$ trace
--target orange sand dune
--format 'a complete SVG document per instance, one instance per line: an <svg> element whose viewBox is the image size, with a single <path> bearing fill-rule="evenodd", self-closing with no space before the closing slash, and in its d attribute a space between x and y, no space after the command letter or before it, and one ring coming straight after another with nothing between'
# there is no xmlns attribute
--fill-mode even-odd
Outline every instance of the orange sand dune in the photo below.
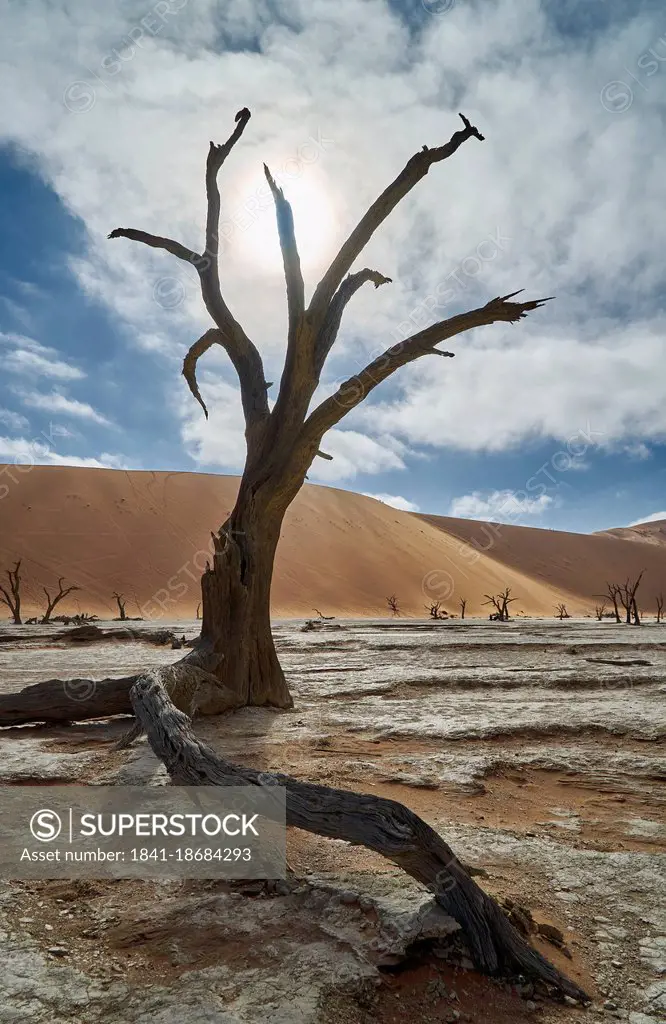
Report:
<svg viewBox="0 0 666 1024"><path fill-rule="evenodd" d="M601 532L597 535L602 536L612 536L621 539L639 541L666 546L666 519L642 523L632 527L616 528Z"/></svg>
<svg viewBox="0 0 666 1024"><path fill-rule="evenodd" d="M273 613L276 617L311 616L315 607L328 616L387 616L386 597L394 593L404 614L425 616L425 605L440 599L449 612L457 612L459 596L468 599L467 615L487 615L483 596L509 584L518 599L512 611L551 616L556 602L565 599L571 612L587 612L606 579L624 578L649 565L650 582L666 588L666 548L602 536L587 536L516 527L489 528L494 542L486 554L465 543L478 536L483 547L488 545L481 523L404 513L367 497L332 488L306 484L287 515L278 552L273 588ZM90 611L104 617L117 614L113 591L126 595L128 615L156 618L194 617L199 599L199 577L209 551L211 529L219 527L232 505L239 480L235 477L171 472L125 471L46 466L10 467L4 475L0 466L0 514L0 569L22 557L25 616L43 608L43 586L52 587L59 575L81 587L61 603L58 612Z"/></svg>
<svg viewBox="0 0 666 1024"><path fill-rule="evenodd" d="M527 575L535 581L553 588L561 594L570 611L590 611L593 604L600 603L597 596L606 590L606 582L622 582L645 570L639 594L639 606L650 612L656 608L655 595L666 591L666 547L650 541L645 542L632 530L621 529L587 535L552 530L503 525L443 517L425 515L418 517L466 543L504 565Z"/></svg>

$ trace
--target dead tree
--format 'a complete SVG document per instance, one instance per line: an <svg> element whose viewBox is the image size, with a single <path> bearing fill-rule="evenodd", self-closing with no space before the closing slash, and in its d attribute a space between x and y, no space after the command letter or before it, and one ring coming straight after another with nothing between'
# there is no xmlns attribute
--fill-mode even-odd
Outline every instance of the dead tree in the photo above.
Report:
<svg viewBox="0 0 666 1024"><path fill-rule="evenodd" d="M663 593L660 593L656 598L657 615L656 618L657 623L660 623L662 621L663 615L664 602Z"/></svg>
<svg viewBox="0 0 666 1024"><path fill-rule="evenodd" d="M606 603L602 602L600 605L596 605L594 609L595 615L597 621L602 621L606 610Z"/></svg>
<svg viewBox="0 0 666 1024"><path fill-rule="evenodd" d="M335 619L335 616L326 616L320 611L316 608L313 608L317 615L320 620L325 621L331 621Z"/></svg>
<svg viewBox="0 0 666 1024"><path fill-rule="evenodd" d="M56 605L70 593L76 590L80 590L80 587L73 585L63 590L63 585L64 577L58 578L58 593L51 597L46 587L43 588L47 601L47 608L41 620L42 625L50 621L51 615Z"/></svg>
<svg viewBox="0 0 666 1024"><path fill-rule="evenodd" d="M387 597L386 600L388 606L394 616L400 615L398 600L395 594L394 594Z"/></svg>
<svg viewBox="0 0 666 1024"><path fill-rule="evenodd" d="M205 247L199 254L177 241L132 228L116 228L108 237L128 239L164 250L195 268L199 277L203 299L214 325L195 343L185 357L183 373L193 395L208 415L196 378L197 361L215 344L225 351L238 374L245 425L247 455L235 506L221 528L213 534L214 553L211 567L202 576L203 613L201 643L207 647L219 678L245 704L289 707L293 704L277 657L270 628L270 586L276 549L285 512L303 484L309 465L320 455L323 437L396 370L426 355L450 356L436 345L473 328L498 322L515 323L548 300L512 301L519 292L496 297L484 305L427 327L392 346L347 380L328 398L310 412L311 403L339 330L345 307L364 284L383 286L391 280L374 269L350 270L381 224L433 166L450 157L470 139L484 140L478 130L461 114L462 126L444 145L418 151L358 222L319 282L307 307L291 206L267 167L263 169L274 200L286 283L288 319L286 355L277 398L270 408L262 356L230 309L221 292L219 269L219 238L220 194L216 177L251 118L247 107L236 114L234 131L223 145L210 144L205 177L208 204Z"/></svg>
<svg viewBox="0 0 666 1024"><path fill-rule="evenodd" d="M509 621L509 604L514 602L518 599L510 597L511 592L511 588L507 587L504 591L497 595L484 595L487 599L483 604L491 604L496 610L495 614L490 615L492 620L499 621Z"/></svg>
<svg viewBox="0 0 666 1024"><path fill-rule="evenodd" d="M461 611L461 620L465 620L465 613L467 602L466 598L460 598L459 603Z"/></svg>
<svg viewBox="0 0 666 1024"><path fill-rule="evenodd" d="M21 613L21 600L20 591L21 579L19 572L21 560L17 560L13 570L9 569L5 570L9 584L9 590L0 584L0 601L8 607L12 615L14 624L22 624Z"/></svg>
<svg viewBox="0 0 666 1024"><path fill-rule="evenodd" d="M428 611L431 618L437 620L442 620L448 618L448 614L445 609L442 608L440 600L436 602L425 606Z"/></svg>
<svg viewBox="0 0 666 1024"><path fill-rule="evenodd" d="M126 605L126 602L122 594L115 592L111 595L116 601L118 606L119 614L119 619L124 622L127 618L125 609Z"/></svg>
<svg viewBox="0 0 666 1024"><path fill-rule="evenodd" d="M639 612L636 599L636 594L645 571L646 570L642 570L634 582L628 578L623 585L613 585L616 589L619 600L625 610L626 620L626 624L641 625L640 621Z"/></svg>
<svg viewBox="0 0 666 1024"><path fill-rule="evenodd" d="M0 694L0 721L71 721L98 717L132 697L132 707L175 780L224 785L225 778L257 784L257 772L229 765L196 741L174 706L177 695L201 682L219 688L219 709L249 705L293 706L276 652L270 624L270 591L275 555L284 517L316 456L324 457L322 438L397 370L427 355L453 356L436 345L472 329L498 323L515 324L549 300L516 300L518 291L495 297L481 306L430 325L392 345L340 385L332 395L310 409L348 304L363 285L383 286L391 280L373 268L352 269L379 227L433 166L449 158L470 139L484 140L480 132L461 114L462 126L445 144L417 152L359 220L315 288L307 306L291 206L266 166L265 176L274 201L286 284L288 318L285 359L276 400L270 406L262 357L223 297L219 272L219 172L251 119L247 107L236 113L235 127L225 144L210 143L205 175L207 202L205 245L200 253L172 239L133 228L116 228L108 237L129 239L167 252L194 268L199 278L203 300L213 324L192 346L184 359L183 374L191 392L208 416L196 379L197 361L216 344L223 349L238 374L247 452L234 508L213 535L213 557L202 576L202 626L198 645L178 663L93 687L89 699L73 704L62 681L52 680L19 694ZM285 778L289 824L320 834L362 843L385 854L432 889L438 902L462 924L478 967L491 974L520 973L543 978L577 999L585 995L526 943L506 919L498 905L475 884L440 837L407 808L375 796L332 790ZM508 618L508 591L502 608Z"/></svg>
<svg viewBox="0 0 666 1024"><path fill-rule="evenodd" d="M561 603L556 606L556 616L561 620L571 617L568 612L566 608L565 604Z"/></svg>
<svg viewBox="0 0 666 1024"><path fill-rule="evenodd" d="M201 603L200 602L197 606L196 613L196 620L200 620Z"/></svg>
<svg viewBox="0 0 666 1024"><path fill-rule="evenodd" d="M616 624L621 622L619 607L619 603L621 595L621 589L618 584L607 583L607 591L605 595L595 595L603 599L607 597L612 601Z"/></svg>

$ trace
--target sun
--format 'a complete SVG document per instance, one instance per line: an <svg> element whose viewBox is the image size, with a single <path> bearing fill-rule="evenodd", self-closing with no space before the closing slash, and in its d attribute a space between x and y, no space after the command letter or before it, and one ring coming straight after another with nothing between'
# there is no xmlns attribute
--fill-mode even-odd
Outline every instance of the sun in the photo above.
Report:
<svg viewBox="0 0 666 1024"><path fill-rule="evenodd" d="M335 219L333 206L328 197L321 175L312 167L305 166L299 173L273 172L275 180L282 189L292 208L301 264L304 273L322 268L329 258L335 229ZM246 179L238 191L239 205L226 224L227 239L242 260L251 264L266 274L282 274L282 262L273 199L264 175L260 173ZM221 233L226 233L224 224Z"/></svg>

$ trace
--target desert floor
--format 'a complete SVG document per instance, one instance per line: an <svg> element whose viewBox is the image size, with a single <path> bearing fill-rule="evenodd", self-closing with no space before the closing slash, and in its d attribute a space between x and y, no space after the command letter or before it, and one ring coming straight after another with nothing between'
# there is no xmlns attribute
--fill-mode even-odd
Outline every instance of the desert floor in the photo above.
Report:
<svg viewBox="0 0 666 1024"><path fill-rule="evenodd" d="M613 1020L650 1024L666 1019L666 763L666 625L627 626L595 621L434 622L399 619L334 622L330 628L302 633L303 620L275 622L276 643L297 705L289 713L250 708L221 719L197 720L199 734L229 759L332 786L373 792L404 802L437 829L464 862L483 871L477 881L499 900L509 899L562 933L565 950L537 935L538 948L594 994L590 1008L554 1004L529 985L498 985L470 970L455 936L404 950L411 918L428 903L428 894L391 864L363 849L290 829L287 858L294 875L271 892L256 883L99 881L0 882L0 922L3 968L0 972L0 1022L143 1024L386 1024L461 1020L479 1024ZM164 771L143 739L128 751L113 751L110 746L127 729L128 719L58 727L18 728L0 731L0 783L19 786L44 782L163 785ZM7 692L44 678L118 674L178 658L180 652L131 641L74 646L52 640L56 628L1 626L0 691ZM393 935L394 957L378 956L372 937ZM159 623L191 638L198 632L196 622Z"/></svg>

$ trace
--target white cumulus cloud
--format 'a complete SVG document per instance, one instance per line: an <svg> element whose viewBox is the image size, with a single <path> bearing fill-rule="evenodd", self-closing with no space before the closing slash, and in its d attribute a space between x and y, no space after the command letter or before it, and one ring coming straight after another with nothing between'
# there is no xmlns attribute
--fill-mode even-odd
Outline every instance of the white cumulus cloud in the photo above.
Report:
<svg viewBox="0 0 666 1024"><path fill-rule="evenodd" d="M448 514L453 517L508 523L514 523L525 517L539 516L553 504L553 498L546 494L533 498L518 498L516 492L508 490L496 490L485 493L478 491L453 499Z"/></svg>
<svg viewBox="0 0 666 1024"><path fill-rule="evenodd" d="M397 509L412 512L419 512L420 508L417 504L400 495L378 494L373 494L364 492L365 496L372 498Z"/></svg>

